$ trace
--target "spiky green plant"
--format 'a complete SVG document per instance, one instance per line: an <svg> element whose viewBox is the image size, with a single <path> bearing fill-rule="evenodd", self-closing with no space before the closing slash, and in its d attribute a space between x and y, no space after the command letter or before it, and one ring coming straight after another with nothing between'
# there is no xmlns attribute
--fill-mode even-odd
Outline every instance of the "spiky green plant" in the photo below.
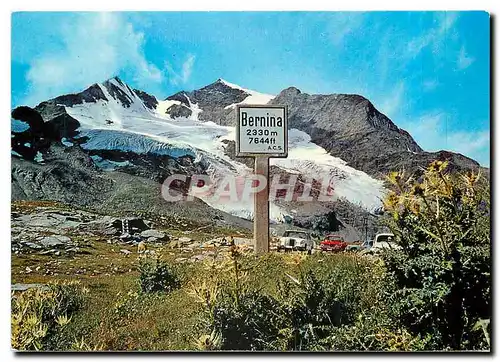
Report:
<svg viewBox="0 0 500 362"><path fill-rule="evenodd" d="M491 314L490 293L490 201L489 182L478 173L470 172L460 175L447 172L447 162L434 161L420 178L409 177L402 173L392 173L388 178L392 185L392 190L385 199L384 205L390 216L388 224L403 250L389 252L383 255L387 267L397 286L392 299L396 321L400 320L414 335L431 336L427 349L479 349L488 348L482 335L474 327L478 320L489 318Z"/></svg>
<svg viewBox="0 0 500 362"><path fill-rule="evenodd" d="M71 315L82 307L88 290L80 286L79 282L68 282L63 284L55 283L51 283L45 288L32 288L19 293L13 292L11 297L12 303L11 328L11 342L12 348L19 350L50 350L59 345L58 337L62 329L71 322Z"/></svg>

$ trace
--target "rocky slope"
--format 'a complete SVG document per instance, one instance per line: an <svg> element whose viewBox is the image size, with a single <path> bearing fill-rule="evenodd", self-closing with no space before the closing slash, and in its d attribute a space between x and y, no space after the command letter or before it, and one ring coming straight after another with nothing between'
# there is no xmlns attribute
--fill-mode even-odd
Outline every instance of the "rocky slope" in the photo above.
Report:
<svg viewBox="0 0 500 362"><path fill-rule="evenodd" d="M288 128L305 132L311 137L311 141L325 149L328 153L345 161L351 167L363 171L377 179L394 170L405 170L412 173L417 172L434 160L448 160L452 171L480 168L477 162L463 155L447 151L429 152L422 150L409 133L398 127L387 117L378 111L370 101L359 95L351 94L309 95L294 87L290 87L280 92L276 97L270 98L269 104L288 106L289 118ZM232 95L214 109L206 108L202 114L205 119L223 125L234 126L236 121L235 108L230 106L241 102L246 93L242 94L236 90L226 93ZM231 87L220 81L190 93L179 92L176 96L186 94L203 102L214 102L217 93Z"/></svg>
<svg viewBox="0 0 500 362"><path fill-rule="evenodd" d="M12 201L25 200L51 200L78 207L84 207L116 215L136 215L145 213L173 217L182 217L200 222L209 222L221 226L234 226L250 228L251 224L247 221L210 207L201 200L169 202L162 198L161 184L146 177L135 175L133 170L129 172L104 171L95 164L90 156L78 146L68 147L54 143L43 154L44 158L42 162L31 161L16 157L12 157Z"/></svg>
<svg viewBox="0 0 500 362"><path fill-rule="evenodd" d="M203 121L208 121L225 126L235 126L235 119L232 117L235 104L266 104L274 97L271 95L263 94L237 86L222 79L218 79L217 81L200 89L189 92L182 91L166 98L167 101L181 102L174 105L181 106L190 110L196 103L196 108L203 110L199 115L199 119ZM192 111L184 111L184 114L191 115ZM167 113L173 109L167 109Z"/></svg>
<svg viewBox="0 0 500 362"><path fill-rule="evenodd" d="M309 134L313 142L325 148L329 153L346 161L354 168L364 171L373 176L379 177L391 171L404 169L410 172L416 172L419 168L427 166L434 159L448 160L452 169L458 170L479 168L479 164L475 161L460 154L443 151L431 153L423 151L407 131L397 127L390 119L378 111L369 100L359 95L334 94L330 95L313 95L305 94L293 87L284 90L269 103L287 105L289 110L289 127L299 129Z"/></svg>

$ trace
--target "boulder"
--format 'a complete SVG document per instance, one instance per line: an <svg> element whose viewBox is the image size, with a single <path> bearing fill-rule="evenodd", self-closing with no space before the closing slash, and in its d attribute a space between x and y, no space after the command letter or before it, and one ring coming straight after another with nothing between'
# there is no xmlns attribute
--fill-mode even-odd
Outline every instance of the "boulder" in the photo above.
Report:
<svg viewBox="0 0 500 362"><path fill-rule="evenodd" d="M60 235L51 235L53 236L48 236L43 238L40 240L40 244L44 247L56 247L63 246L71 242L71 240L69 237Z"/></svg>
<svg viewBox="0 0 500 362"><path fill-rule="evenodd" d="M121 241L129 241L133 239L133 238L129 233L125 233L121 235L119 236L121 237L119 237Z"/></svg>
<svg viewBox="0 0 500 362"><path fill-rule="evenodd" d="M146 230L141 232L140 236L146 239L149 238L154 238L158 240L159 241L169 241L169 236L164 233L160 231L153 229L149 229L151 230Z"/></svg>
<svg viewBox="0 0 500 362"><path fill-rule="evenodd" d="M91 231L101 233L110 236L114 235L115 236L119 236L122 232L121 222L118 218L106 215L88 223L84 229Z"/></svg>
<svg viewBox="0 0 500 362"><path fill-rule="evenodd" d="M135 217L128 217L123 219L110 216L105 216L97 220L93 221L88 224L90 230L99 232L109 236L120 236L123 232L123 221L128 222L128 229L129 233L141 232L145 230L149 229L149 227L143 219Z"/></svg>
<svg viewBox="0 0 500 362"><path fill-rule="evenodd" d="M36 249L37 250L42 249L42 246L38 244L30 242L26 242L22 244L32 249Z"/></svg>
<svg viewBox="0 0 500 362"><path fill-rule="evenodd" d="M148 225L145 222L142 218L132 217L128 217L123 219L123 220L128 222L129 230L132 231L132 230L137 231L143 231L149 229ZM120 225L119 224L120 230L122 226L121 222L123 221L119 219Z"/></svg>
<svg viewBox="0 0 500 362"><path fill-rule="evenodd" d="M11 291L24 291L28 289L34 288L38 288L42 290L49 290L49 287L45 285L41 284L37 284L33 283L34 284L27 284L18 283L11 285Z"/></svg>

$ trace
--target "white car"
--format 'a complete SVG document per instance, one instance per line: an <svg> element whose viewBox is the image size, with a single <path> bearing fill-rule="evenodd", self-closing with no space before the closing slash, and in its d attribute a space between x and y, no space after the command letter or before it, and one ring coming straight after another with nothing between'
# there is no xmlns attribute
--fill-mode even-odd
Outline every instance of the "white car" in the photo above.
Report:
<svg viewBox="0 0 500 362"><path fill-rule="evenodd" d="M314 246L314 242L308 232L295 230L286 230L281 238L280 236L277 247L278 252L282 250L287 251L297 250L304 251L308 251L308 253L311 253Z"/></svg>
<svg viewBox="0 0 500 362"><path fill-rule="evenodd" d="M370 251L375 252L380 251L383 249L401 249L401 246L397 245L394 241L395 236L391 233L380 233L382 234L377 234L373 243L373 245L370 249Z"/></svg>

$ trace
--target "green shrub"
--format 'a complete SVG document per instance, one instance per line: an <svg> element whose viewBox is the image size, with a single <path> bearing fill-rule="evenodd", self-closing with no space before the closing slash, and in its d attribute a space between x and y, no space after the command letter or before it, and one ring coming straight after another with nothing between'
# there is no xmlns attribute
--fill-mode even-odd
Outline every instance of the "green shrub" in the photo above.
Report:
<svg viewBox="0 0 500 362"><path fill-rule="evenodd" d="M129 318L136 315L139 312L144 310L142 301L140 301L140 294L130 290L127 294L118 293L117 297L117 301L115 302L113 311L120 322L124 318Z"/></svg>
<svg viewBox="0 0 500 362"><path fill-rule="evenodd" d="M389 178L394 190L386 197L385 206L391 216L389 224L402 250L385 253L383 257L389 274L396 286L390 302L393 318L415 335L428 336L426 349L488 349L488 342L481 328L473 328L479 321L491 317L490 294L490 223L489 186L478 174L470 173L459 176L446 173L446 163L436 161L430 165L419 181L394 172Z"/></svg>
<svg viewBox="0 0 500 362"><path fill-rule="evenodd" d="M197 341L197 348L212 349L216 346L224 350L324 350L331 347L331 342L328 338L335 332L337 327L353 324L357 315L365 308L380 302L377 294L383 285L382 280L383 268L372 261L355 255L307 256L298 254L273 256L265 255L257 259L245 257L233 247L226 261L221 263L219 268L211 266L212 273L206 273L192 292L205 307L202 342ZM276 286L268 288L256 287L253 283L255 279L254 274L260 275L260 267L262 262L266 263L266 268L273 271L274 275L268 275L269 283ZM225 270L224 273L215 272L219 269Z"/></svg>
<svg viewBox="0 0 500 362"><path fill-rule="evenodd" d="M12 348L19 350L53 350L62 348L65 344L64 329L71 322L72 314L82 308L85 300L85 294L89 291L81 287L78 282L71 282L62 284L49 284L47 289L37 288L32 288L22 292L12 294L11 337L11 342Z"/></svg>
<svg viewBox="0 0 500 362"><path fill-rule="evenodd" d="M341 325L348 322L347 305L339 300L338 296L332 288L333 283L331 283L327 280L318 279L313 271L310 270L305 272L301 272L298 279L291 277L292 282L284 282L280 289L280 300L282 304L283 313L287 320L288 337L282 344L285 350L313 350L322 348L322 340L329 334L332 327Z"/></svg>
<svg viewBox="0 0 500 362"><path fill-rule="evenodd" d="M389 318L385 311L375 310L370 310L361 313L353 324L348 324L333 328L330 333L323 341L327 350L342 351L424 351L428 341L412 334L404 328L399 328L394 326L394 322Z"/></svg>
<svg viewBox="0 0 500 362"><path fill-rule="evenodd" d="M239 295L238 305L235 304L232 295L222 294L218 299L213 312L213 322L210 327L219 334L222 340L221 349L228 350L272 350L277 349L273 343L276 339L282 325L283 315L278 302L272 297L255 292L250 292Z"/></svg>
<svg viewBox="0 0 500 362"><path fill-rule="evenodd" d="M164 292L168 293L180 287L180 279L175 270L165 262L156 257L153 260L149 259L141 259L139 268L140 274L140 279L139 279L141 291L145 293Z"/></svg>
<svg viewBox="0 0 500 362"><path fill-rule="evenodd" d="M164 300L165 295L157 293L141 293L134 290L130 290L126 293L119 292L118 294L112 310L113 314L111 319L118 324L122 323L124 319L132 319L136 317L140 317L148 313L149 309L153 307L155 304L160 303Z"/></svg>

